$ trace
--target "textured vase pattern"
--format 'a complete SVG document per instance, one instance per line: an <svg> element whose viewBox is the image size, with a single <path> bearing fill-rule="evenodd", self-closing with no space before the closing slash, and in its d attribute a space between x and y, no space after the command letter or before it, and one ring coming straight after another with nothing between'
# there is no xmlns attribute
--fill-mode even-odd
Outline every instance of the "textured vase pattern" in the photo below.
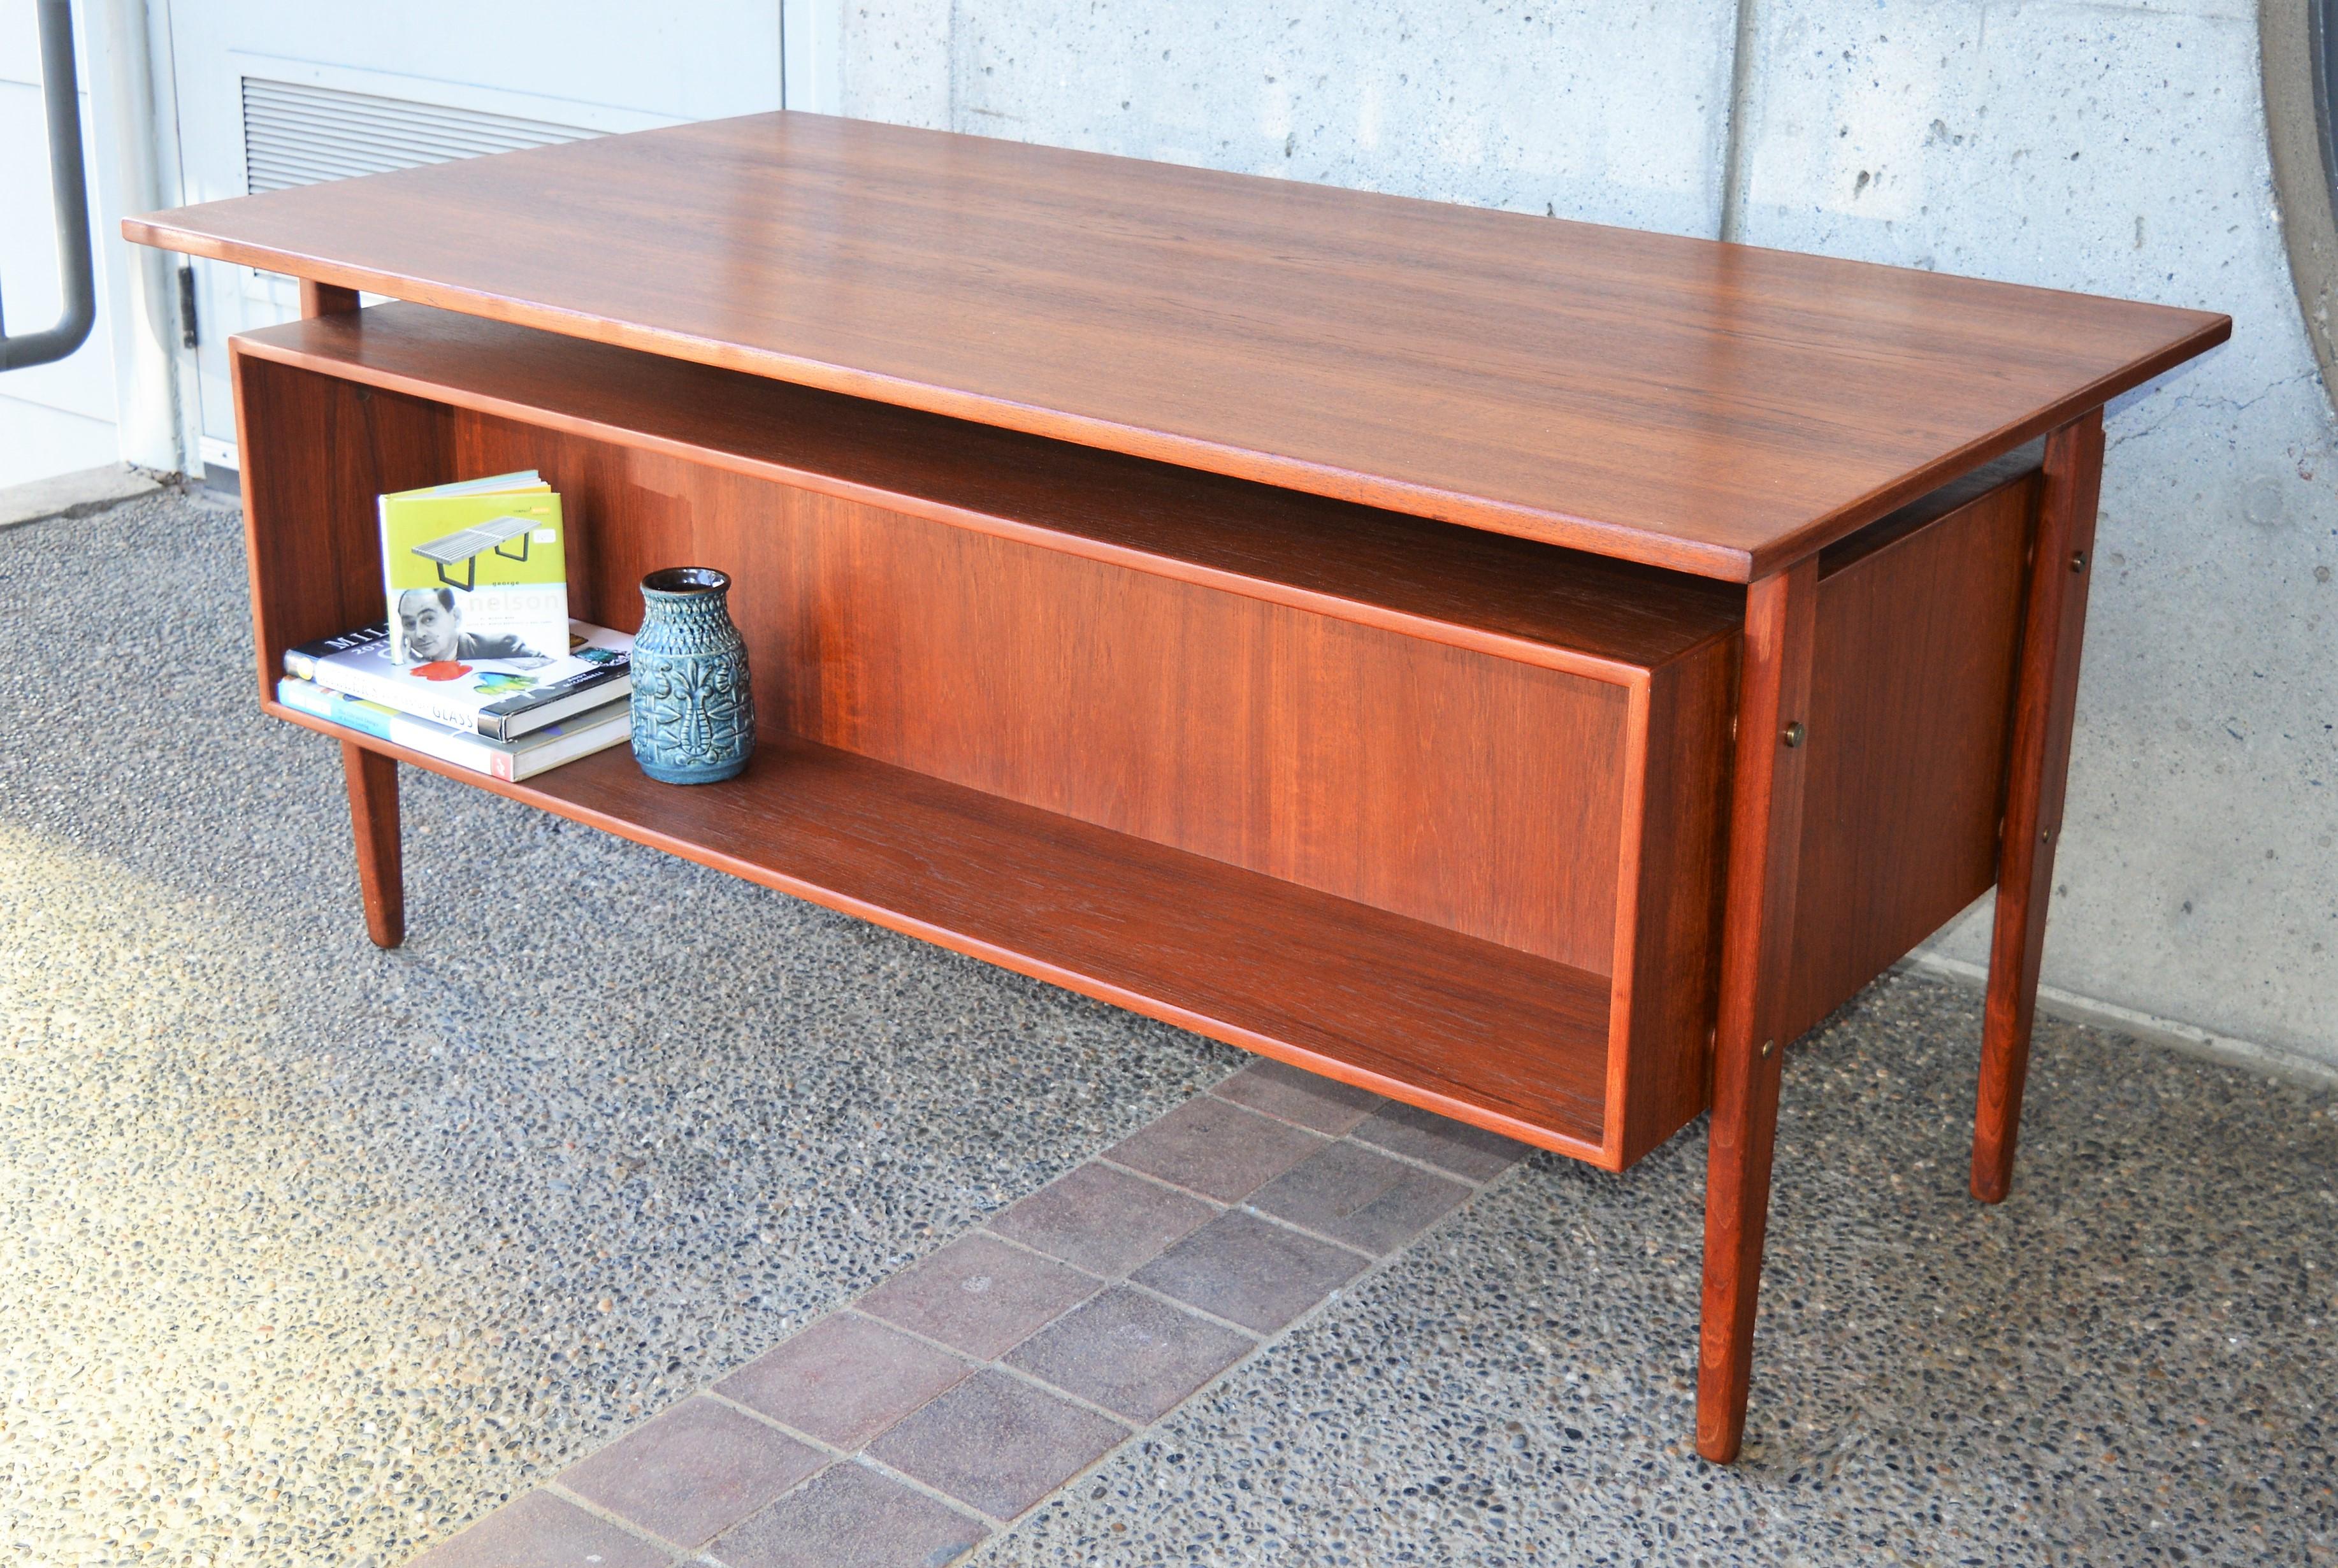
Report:
<svg viewBox="0 0 2338 1568"><path fill-rule="evenodd" d="M755 742L755 714L745 645L727 612L728 575L707 568L674 568L652 573L643 580L644 615L632 652L631 742L639 764L653 779L681 784L713 782L734 777L745 767Z"/></svg>

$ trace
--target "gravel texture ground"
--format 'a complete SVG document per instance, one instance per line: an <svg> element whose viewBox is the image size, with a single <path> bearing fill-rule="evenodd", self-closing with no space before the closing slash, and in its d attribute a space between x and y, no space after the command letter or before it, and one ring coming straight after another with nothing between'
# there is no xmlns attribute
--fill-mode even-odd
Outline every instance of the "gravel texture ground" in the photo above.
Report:
<svg viewBox="0 0 2338 1568"><path fill-rule="evenodd" d="M202 499L170 493L0 534L0 1563L34 1564L389 1564L441 1538L1233 1069L1234 1053L433 778L407 775L410 944L384 955L364 941L334 749L252 709L238 518ZM1960 991L1903 977L1876 986L1793 1054L1747 1459L1725 1473L1688 1457L1704 1141L1694 1129L1622 1178L1540 1157L993 1546L997 1563L2338 1563L2338 1097L2190 1062L2067 1024L2042 1028L2015 1197L1989 1210L1962 1195L1978 1008Z"/></svg>
<svg viewBox="0 0 2338 1568"><path fill-rule="evenodd" d="M255 709L238 515L174 494L90 517L0 531L0 1563L305 1564L399 1561L1144 1122L1239 1064L1236 1053L426 774L406 772L409 944L384 954L365 940L336 748Z"/></svg>

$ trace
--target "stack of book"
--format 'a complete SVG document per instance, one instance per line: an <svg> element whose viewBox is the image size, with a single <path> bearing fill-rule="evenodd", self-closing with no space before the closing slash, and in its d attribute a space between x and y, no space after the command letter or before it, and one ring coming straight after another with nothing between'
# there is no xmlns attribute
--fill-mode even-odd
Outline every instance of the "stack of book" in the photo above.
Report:
<svg viewBox="0 0 2338 1568"><path fill-rule="evenodd" d="M628 739L631 636L568 618L561 500L534 470L379 497L388 616L381 622L287 651L277 694L285 706L462 767L515 782Z"/></svg>

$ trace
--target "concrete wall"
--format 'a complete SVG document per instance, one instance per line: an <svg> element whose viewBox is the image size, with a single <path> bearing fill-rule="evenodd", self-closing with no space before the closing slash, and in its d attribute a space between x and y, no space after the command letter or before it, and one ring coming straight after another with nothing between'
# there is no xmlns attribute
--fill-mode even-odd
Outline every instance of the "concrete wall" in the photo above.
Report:
<svg viewBox="0 0 2338 1568"><path fill-rule="evenodd" d="M2288 272L2268 159L2254 7L2245 0L1993 4L1968 0L1753 0L1742 31L1735 4L1452 0L1401 7L1349 0L1283 13L1177 0L857 0L845 7L840 68L844 112L875 118L1812 250L2228 311L2237 323L2230 345L2114 408L2072 789L2047 963L2051 985L2338 1066L2338 440ZM1985 956L1985 909L1940 939L1950 957Z"/></svg>
<svg viewBox="0 0 2338 1568"><path fill-rule="evenodd" d="M1689 233L1710 233L1720 219L1734 7L1728 0L1527 4L1339 5L1292 11L1157 0L1098 5L1066 0L871 0L846 10L843 112L856 115L1411 195Z"/></svg>

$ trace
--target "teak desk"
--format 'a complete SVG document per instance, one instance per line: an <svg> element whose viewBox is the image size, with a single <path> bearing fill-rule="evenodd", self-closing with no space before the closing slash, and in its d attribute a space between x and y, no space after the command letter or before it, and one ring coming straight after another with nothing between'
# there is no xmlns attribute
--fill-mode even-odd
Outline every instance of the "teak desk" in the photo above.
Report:
<svg viewBox="0 0 2338 1568"><path fill-rule="evenodd" d="M2107 400L2226 338L2228 318L1984 281L785 113L637 133L227 201L126 222L132 240L299 277L307 319L235 340L240 448L263 707L320 730L270 696L283 649L380 617L376 494L532 465L567 498L576 612L628 628L645 571L686 563L730 571L768 740L747 774L717 787L653 784L621 748L516 786L455 775L557 813L1370 1090L1619 1171L1711 1108L1697 1446L1732 1460L1744 1423L1783 1045L1996 884L1999 890L1971 1186L1993 1202L2009 1183L2072 720ZM343 737L366 911L377 943L403 936L395 761L447 770L394 745Z"/></svg>

